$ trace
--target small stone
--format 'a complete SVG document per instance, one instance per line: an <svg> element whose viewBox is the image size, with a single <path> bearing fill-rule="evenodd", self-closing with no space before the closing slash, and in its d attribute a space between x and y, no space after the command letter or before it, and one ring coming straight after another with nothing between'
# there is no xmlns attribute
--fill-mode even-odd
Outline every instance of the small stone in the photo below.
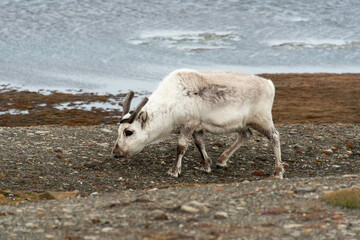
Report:
<svg viewBox="0 0 360 240"><path fill-rule="evenodd" d="M330 148L331 149L323 150L323 153L329 156L331 156L333 154L333 150Z"/></svg>
<svg viewBox="0 0 360 240"><path fill-rule="evenodd" d="M196 208L186 205L182 205L180 209L185 212L192 213L198 213L200 210Z"/></svg>
<svg viewBox="0 0 360 240"><path fill-rule="evenodd" d="M228 218L228 214L225 212L216 212L214 216L214 219L220 219L218 220L227 219Z"/></svg>
<svg viewBox="0 0 360 240"><path fill-rule="evenodd" d="M354 149L356 147L352 144L346 144L346 147L349 149Z"/></svg>
<svg viewBox="0 0 360 240"><path fill-rule="evenodd" d="M348 178L356 178L359 176L356 174L346 174L341 177Z"/></svg>
<svg viewBox="0 0 360 240"><path fill-rule="evenodd" d="M255 170L257 171L253 171L252 174L252 175L259 176L266 176L266 173L264 171L260 170Z"/></svg>
<svg viewBox="0 0 360 240"><path fill-rule="evenodd" d="M39 196L40 199L53 200L58 200L62 199L73 198L77 196L79 192L78 191L66 192L59 192L47 191Z"/></svg>
<svg viewBox="0 0 360 240"><path fill-rule="evenodd" d="M315 192L317 188L315 187L316 188L309 186L311 187L299 187L295 188L294 193L298 194L302 194L311 192Z"/></svg>
<svg viewBox="0 0 360 240"><path fill-rule="evenodd" d="M285 163L283 163L283 167L285 168L289 168L289 164Z"/></svg>
<svg viewBox="0 0 360 240"><path fill-rule="evenodd" d="M101 232L106 233L110 232L114 230L112 227L106 227L102 229Z"/></svg>
<svg viewBox="0 0 360 240"><path fill-rule="evenodd" d="M343 219L342 215L338 214L336 214L332 216L332 218L333 220L342 221Z"/></svg>
<svg viewBox="0 0 360 240"><path fill-rule="evenodd" d="M43 135L48 134L51 132L49 131L36 131L35 134Z"/></svg>
<svg viewBox="0 0 360 240"><path fill-rule="evenodd" d="M283 226L285 227L283 228L288 229L299 228L303 226L302 224L287 224Z"/></svg>
<svg viewBox="0 0 360 240"><path fill-rule="evenodd" d="M97 145L98 145L105 148L109 147L109 144L107 143L97 143Z"/></svg>
<svg viewBox="0 0 360 240"><path fill-rule="evenodd" d="M102 128L99 130L105 133L111 133L112 131L108 129L104 128Z"/></svg>
<svg viewBox="0 0 360 240"><path fill-rule="evenodd" d="M191 213L196 213L201 211L204 212L208 212L209 210L206 205L205 203L202 203L194 200L182 205L180 208L183 211Z"/></svg>
<svg viewBox="0 0 360 240"><path fill-rule="evenodd" d="M213 146L222 147L223 145L221 142L217 141L212 143Z"/></svg>
<svg viewBox="0 0 360 240"><path fill-rule="evenodd" d="M94 196L100 194L98 192L94 192L90 194L90 196Z"/></svg>
<svg viewBox="0 0 360 240"><path fill-rule="evenodd" d="M170 219L168 215L162 211L160 210L156 210L152 212L152 218L155 220L168 220Z"/></svg>

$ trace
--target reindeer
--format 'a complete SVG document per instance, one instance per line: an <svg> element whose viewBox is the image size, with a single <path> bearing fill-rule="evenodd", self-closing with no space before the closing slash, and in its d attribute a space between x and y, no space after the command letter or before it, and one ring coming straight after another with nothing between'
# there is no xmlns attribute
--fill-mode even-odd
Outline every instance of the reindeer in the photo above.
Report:
<svg viewBox="0 0 360 240"><path fill-rule="evenodd" d="M140 152L145 146L162 141L173 133L180 133L177 149L177 155L176 162L168 172L169 176L178 177L181 172L182 159L192 137L201 155L201 172L211 173L211 160L206 151L202 137L204 132L219 133L237 132L238 136L234 144L222 153L217 162L217 167L226 167L228 160L241 145L247 139L252 135L250 128L254 129L266 136L272 143L275 159L274 177L282 179L284 171L281 156L279 134L274 126L271 113L275 92L275 88L271 80L266 79L253 75L228 71L200 71L183 69L172 72L160 83L158 87L149 98L145 97L133 111L129 112L131 101L134 96L134 92L129 92L123 101L119 104L123 106L123 113L118 131L118 138L112 151L114 157L126 157Z"/></svg>

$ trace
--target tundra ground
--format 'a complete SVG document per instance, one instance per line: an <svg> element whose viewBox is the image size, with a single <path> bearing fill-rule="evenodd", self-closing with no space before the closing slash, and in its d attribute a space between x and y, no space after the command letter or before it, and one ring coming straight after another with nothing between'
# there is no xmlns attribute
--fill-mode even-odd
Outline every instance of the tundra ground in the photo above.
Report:
<svg viewBox="0 0 360 240"><path fill-rule="evenodd" d="M360 233L359 210L348 210L326 204L318 199L324 192L344 188L359 188L360 158L360 74L280 74L264 76L273 80L277 89L273 111L275 124L281 136L282 157L285 164L285 180L279 181L268 180L274 168L273 152L266 137L254 131L253 137L242 146L230 160L228 168L215 169L216 158L235 140L235 134L219 135L206 134L207 151L213 161L211 174L200 173L200 155L192 142L183 161L181 178L171 178L165 174L175 161L177 136L173 135L165 142L147 147L140 154L124 159L114 159L110 154L117 132L118 111L92 110L60 110L54 108L56 98L58 102L80 101L83 96L94 96L86 101L97 101L97 95L66 95L56 94L47 96L35 93L12 91L1 91L1 111L12 109L24 110L22 106L27 106L28 114L0 114L0 204L24 202L15 206L0 206L0 239L43 239L47 238L78 239L188 239L228 238L259 239L269 238L358 239ZM79 190L79 198L60 201L42 201L34 203L44 191L57 191L61 192Z"/></svg>

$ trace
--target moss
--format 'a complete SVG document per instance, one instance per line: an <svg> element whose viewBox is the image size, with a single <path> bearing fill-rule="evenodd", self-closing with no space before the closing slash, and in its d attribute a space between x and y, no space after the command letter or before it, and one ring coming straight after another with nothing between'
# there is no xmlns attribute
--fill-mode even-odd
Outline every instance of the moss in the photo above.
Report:
<svg viewBox="0 0 360 240"><path fill-rule="evenodd" d="M330 193L324 195L321 199L322 200L332 205L347 208L356 209L360 209L360 191L358 190L347 189L343 190L340 190Z"/></svg>

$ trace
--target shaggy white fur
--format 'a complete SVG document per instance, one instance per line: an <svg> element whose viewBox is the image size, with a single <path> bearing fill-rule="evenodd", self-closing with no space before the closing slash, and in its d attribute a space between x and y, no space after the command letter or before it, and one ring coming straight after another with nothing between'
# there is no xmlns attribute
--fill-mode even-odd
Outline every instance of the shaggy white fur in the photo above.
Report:
<svg viewBox="0 0 360 240"><path fill-rule="evenodd" d="M240 147L241 143L251 135L250 127L262 133L270 139L274 146L275 160L275 176L281 178L284 172L281 159L279 135L274 126L271 112L275 94L275 88L271 80L248 74L226 71L200 71L185 69L181 69L168 74L149 98L149 100L138 115L134 122L130 123L125 122L120 124L118 137L113 152L115 156L123 157L137 153L146 146L166 139L171 133L180 132L177 161L168 173L176 178L181 172L181 161L190 139L194 137L196 145L203 156L202 165L202 171L210 172L211 159L206 154L205 148L199 133L206 132L218 133L229 132L239 132L239 138L233 145L220 156L217 165L225 168L228 159ZM132 131L131 137L126 135L125 131ZM129 112L123 119L130 118Z"/></svg>

